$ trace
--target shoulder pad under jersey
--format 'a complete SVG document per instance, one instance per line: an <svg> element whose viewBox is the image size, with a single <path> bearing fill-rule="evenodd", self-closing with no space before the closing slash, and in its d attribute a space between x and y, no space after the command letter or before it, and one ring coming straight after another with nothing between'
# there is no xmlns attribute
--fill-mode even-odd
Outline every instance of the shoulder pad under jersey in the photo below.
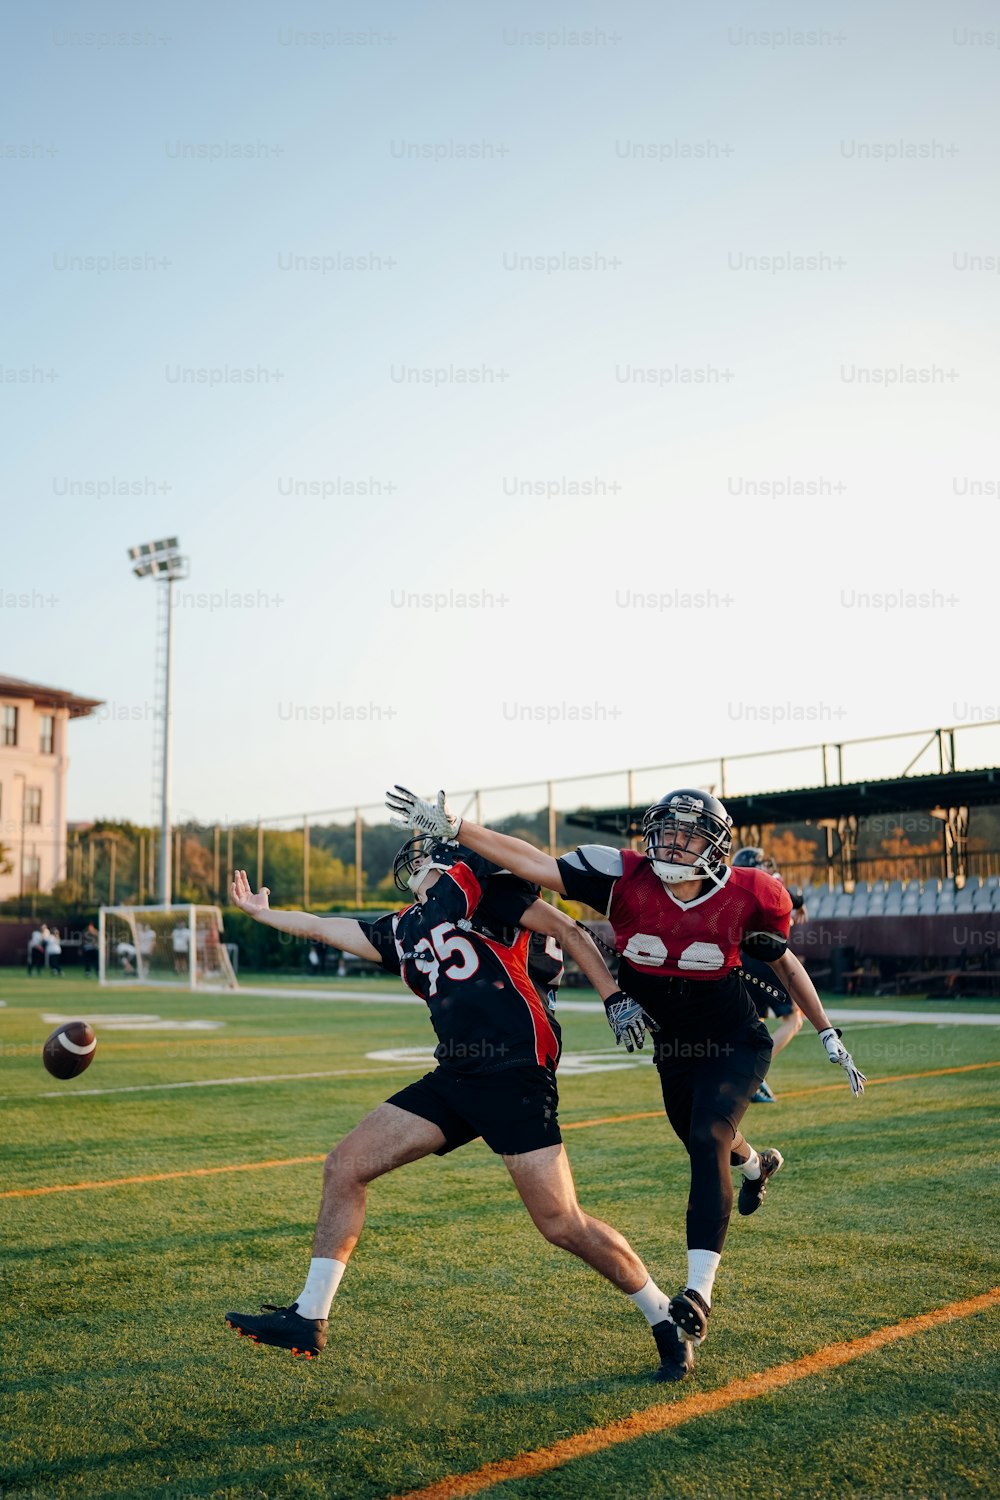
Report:
<svg viewBox="0 0 1000 1500"><path fill-rule="evenodd" d="M595 874L616 879L623 875L623 863L620 850L605 846L586 845L561 858L572 868L588 874Z"/></svg>

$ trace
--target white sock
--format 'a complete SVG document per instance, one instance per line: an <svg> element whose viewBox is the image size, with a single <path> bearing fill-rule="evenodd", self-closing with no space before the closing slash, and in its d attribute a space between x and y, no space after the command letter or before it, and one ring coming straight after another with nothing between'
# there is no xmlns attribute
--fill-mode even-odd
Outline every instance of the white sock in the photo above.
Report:
<svg viewBox="0 0 1000 1500"><path fill-rule="evenodd" d="M699 1293L707 1305L711 1306L711 1296L715 1278L721 1258L719 1253L702 1249L688 1249L688 1273L687 1288Z"/></svg>
<svg viewBox="0 0 1000 1500"><path fill-rule="evenodd" d="M311 1320L328 1318L331 1305L346 1268L347 1264L331 1258L312 1258L304 1289L297 1300L298 1315Z"/></svg>
<svg viewBox="0 0 1000 1500"><path fill-rule="evenodd" d="M646 1318L648 1323L652 1326L667 1319L669 1299L658 1287L650 1277L636 1293L628 1294Z"/></svg>
<svg viewBox="0 0 1000 1500"><path fill-rule="evenodd" d="M759 1154L750 1146L750 1156L746 1161L739 1164L734 1170L738 1170L742 1172L745 1177L750 1180L756 1180L760 1178L761 1174L761 1168Z"/></svg>

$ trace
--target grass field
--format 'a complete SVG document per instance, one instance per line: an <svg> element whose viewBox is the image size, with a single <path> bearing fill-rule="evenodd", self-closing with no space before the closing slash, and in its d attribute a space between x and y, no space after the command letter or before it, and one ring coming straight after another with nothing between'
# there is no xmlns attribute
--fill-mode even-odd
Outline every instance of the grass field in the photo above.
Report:
<svg viewBox="0 0 1000 1500"><path fill-rule="evenodd" d="M779 1145L788 1162L759 1216L733 1222L717 1287L712 1329L693 1378L677 1388L654 1385L655 1350L643 1319L625 1298L534 1232L500 1163L478 1142L450 1158L415 1164L372 1186L367 1228L335 1304L327 1352L310 1365L236 1339L222 1321L226 1308L292 1300L306 1272L321 1175L317 1159L370 1108L424 1068L370 1054L434 1043L419 1005L119 990L4 975L0 985L4 1351L3 1500L58 1497L381 1497L406 1493L640 1414L680 1403L996 1287L996 1162L1000 1029L986 1025L854 1023L846 1040L874 1083L857 1103L808 1030L781 1055L770 1076L780 1103L752 1110L746 1132L757 1145ZM645 1431L533 1474L516 1462L483 1492L495 1500L770 1497L774 1500L998 1495L1000 1462L995 1416L1000 1318L994 1304L745 1400L745 1384L662 1431ZM660 1115L656 1074L647 1060L620 1067L602 1015L566 1012L562 1119L583 1205L625 1231L666 1290L683 1284L686 1158ZM40 1068L47 1016L112 1015L223 1023L213 1029L115 1029L99 1020L96 1061L80 1079L60 1085ZM855 1001L900 1012L940 1012L942 1003ZM400 996L398 986L353 980L344 987ZM962 1001L955 1009L989 1018L999 1007ZM26 1194L26 1189L85 1184L79 1191Z"/></svg>

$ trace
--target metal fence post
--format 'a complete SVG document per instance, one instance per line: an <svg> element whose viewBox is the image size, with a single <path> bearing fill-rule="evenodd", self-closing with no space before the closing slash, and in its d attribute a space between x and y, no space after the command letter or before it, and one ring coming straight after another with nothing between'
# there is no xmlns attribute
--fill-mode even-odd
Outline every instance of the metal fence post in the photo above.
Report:
<svg viewBox="0 0 1000 1500"><path fill-rule="evenodd" d="M363 903L363 830L360 808L355 807L355 907L360 909Z"/></svg>

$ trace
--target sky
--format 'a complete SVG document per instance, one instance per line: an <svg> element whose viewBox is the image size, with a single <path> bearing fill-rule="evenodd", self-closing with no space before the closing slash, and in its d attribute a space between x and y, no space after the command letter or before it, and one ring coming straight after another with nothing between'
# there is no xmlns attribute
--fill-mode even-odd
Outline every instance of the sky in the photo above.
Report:
<svg viewBox="0 0 1000 1500"><path fill-rule="evenodd" d="M0 170L8 230L0 243L4 296L0 670L105 700L99 715L70 728L69 817L151 819L156 584L130 575L128 546L176 534L191 570L175 591L174 817L215 822L374 803L393 780L427 790L529 783L1000 718L995 662L999 262L1000 22L989 4L882 3L529 4L13 3L4 8ZM815 755L745 764L740 788L817 781ZM563 802L625 795L620 775L559 792ZM997 763L973 747L995 739L965 734L966 764ZM671 782L649 772L635 790L653 799ZM899 747L865 774L901 771ZM542 800L527 788L505 804Z"/></svg>

